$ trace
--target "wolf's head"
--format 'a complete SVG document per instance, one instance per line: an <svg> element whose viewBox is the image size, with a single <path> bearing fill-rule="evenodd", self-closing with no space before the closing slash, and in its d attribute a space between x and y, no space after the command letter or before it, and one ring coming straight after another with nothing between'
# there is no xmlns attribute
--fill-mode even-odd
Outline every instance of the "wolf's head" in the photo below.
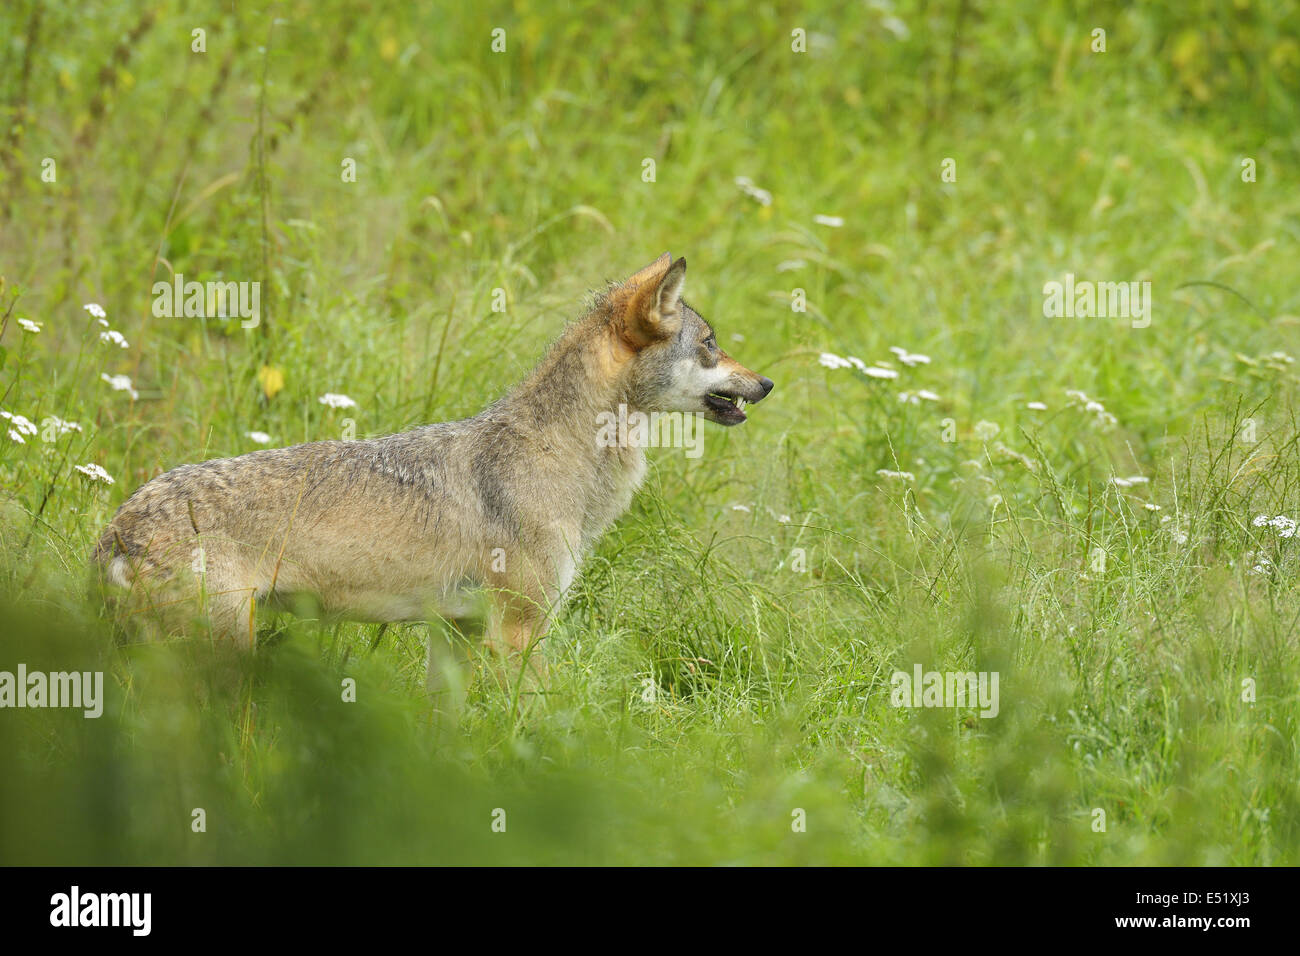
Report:
<svg viewBox="0 0 1300 956"><path fill-rule="evenodd" d="M746 421L743 405L760 401L772 391L773 381L741 365L719 347L712 326L681 298L686 268L685 258L674 260L667 253L626 280L611 292L611 331L629 359L624 369L631 405L644 412L699 412L712 421L729 427Z"/></svg>

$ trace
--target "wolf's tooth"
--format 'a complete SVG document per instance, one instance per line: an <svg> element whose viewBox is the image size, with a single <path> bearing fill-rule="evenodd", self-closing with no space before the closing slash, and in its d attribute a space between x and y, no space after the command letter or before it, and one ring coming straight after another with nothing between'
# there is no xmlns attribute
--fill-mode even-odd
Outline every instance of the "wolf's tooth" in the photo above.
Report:
<svg viewBox="0 0 1300 956"><path fill-rule="evenodd" d="M742 409L745 407L746 401L743 397L738 397L736 401L736 405L738 409Z"/></svg>

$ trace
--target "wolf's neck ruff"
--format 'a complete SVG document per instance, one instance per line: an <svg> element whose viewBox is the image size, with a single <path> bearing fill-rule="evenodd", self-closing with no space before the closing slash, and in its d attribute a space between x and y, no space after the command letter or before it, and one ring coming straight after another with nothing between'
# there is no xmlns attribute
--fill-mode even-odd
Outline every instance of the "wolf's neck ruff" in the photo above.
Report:
<svg viewBox="0 0 1300 956"><path fill-rule="evenodd" d="M502 427L496 440L526 460L531 457L538 473L547 473L560 483L562 493L552 501L534 502L559 520L572 514L581 538L568 544L584 554L600 534L626 509L643 479L646 466L646 451L638 446L601 447L597 440L599 415L629 402L630 390L625 370L635 354L627 350L612 327L607 305L602 303L568 328L529 376L483 414Z"/></svg>
<svg viewBox="0 0 1300 956"><path fill-rule="evenodd" d="M543 428L559 423L578 425L589 412L617 406L620 400L626 401L626 386L621 372L631 356L616 355L617 339L599 313L593 312L570 326L526 379L508 392L498 405Z"/></svg>
<svg viewBox="0 0 1300 956"><path fill-rule="evenodd" d="M557 430L571 433L580 443L593 438L596 413L617 409L619 403L630 404L632 397L625 370L636 355L621 340L604 308L598 307L570 326L526 379L510 391L498 404L500 408L542 430Z"/></svg>

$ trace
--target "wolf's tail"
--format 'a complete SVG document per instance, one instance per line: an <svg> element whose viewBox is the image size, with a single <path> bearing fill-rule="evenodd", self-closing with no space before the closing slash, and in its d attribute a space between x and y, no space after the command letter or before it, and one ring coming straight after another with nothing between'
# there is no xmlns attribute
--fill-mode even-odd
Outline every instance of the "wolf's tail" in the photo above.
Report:
<svg viewBox="0 0 1300 956"><path fill-rule="evenodd" d="M129 543L125 541L117 528L111 523L103 533L97 543L91 559L92 570L96 572L101 583L122 588L130 588L133 577L133 559Z"/></svg>

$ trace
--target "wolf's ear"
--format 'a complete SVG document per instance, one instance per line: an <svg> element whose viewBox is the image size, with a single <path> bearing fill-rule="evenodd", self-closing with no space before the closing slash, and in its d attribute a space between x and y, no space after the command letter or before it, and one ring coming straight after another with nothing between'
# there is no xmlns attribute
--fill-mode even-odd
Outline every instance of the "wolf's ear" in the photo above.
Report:
<svg viewBox="0 0 1300 956"><path fill-rule="evenodd" d="M631 287L638 287L653 281L658 281L667 270L671 262L671 256L669 252L665 252L661 256L626 279L621 285Z"/></svg>
<svg viewBox="0 0 1300 956"><path fill-rule="evenodd" d="M684 257L676 260L659 281L656 292L655 309L662 317L677 313L680 304L681 294L683 288L686 268L686 261Z"/></svg>
<svg viewBox="0 0 1300 956"><path fill-rule="evenodd" d="M624 284L627 294L621 313L622 334L631 346L638 348L676 334L681 322L680 301L687 261L683 257L670 264L671 257L666 253L653 263L641 270Z"/></svg>

